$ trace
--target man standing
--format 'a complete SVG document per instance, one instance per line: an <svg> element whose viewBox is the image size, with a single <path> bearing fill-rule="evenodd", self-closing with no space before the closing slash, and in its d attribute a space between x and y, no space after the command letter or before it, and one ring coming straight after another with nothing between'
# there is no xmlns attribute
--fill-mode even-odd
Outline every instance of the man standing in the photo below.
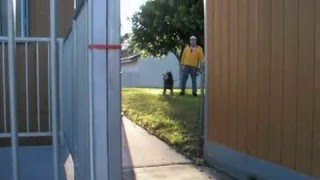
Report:
<svg viewBox="0 0 320 180"><path fill-rule="evenodd" d="M197 40L195 36L191 36L190 39L190 45L186 46L184 49L182 56L181 62L182 74L181 91L180 95L185 95L186 83L190 74L192 82L192 92L193 96L197 96L197 84L196 79L198 71L200 64L204 57L203 49L199 46L197 44Z"/></svg>

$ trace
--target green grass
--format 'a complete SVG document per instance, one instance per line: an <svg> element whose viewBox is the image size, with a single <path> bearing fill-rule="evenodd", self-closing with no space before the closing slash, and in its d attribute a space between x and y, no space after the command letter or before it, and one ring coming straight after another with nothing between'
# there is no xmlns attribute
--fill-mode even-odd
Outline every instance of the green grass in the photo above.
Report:
<svg viewBox="0 0 320 180"><path fill-rule="evenodd" d="M126 116L137 124L141 126L149 132L173 147L179 152L191 159L196 160L198 159L199 145L200 111L200 105L201 101L200 96L196 97L191 96L191 92L189 90L185 96L180 96L178 90L175 90L175 93L173 97L169 96L162 96L162 89L130 88L125 88L122 90L123 104L123 110Z"/></svg>

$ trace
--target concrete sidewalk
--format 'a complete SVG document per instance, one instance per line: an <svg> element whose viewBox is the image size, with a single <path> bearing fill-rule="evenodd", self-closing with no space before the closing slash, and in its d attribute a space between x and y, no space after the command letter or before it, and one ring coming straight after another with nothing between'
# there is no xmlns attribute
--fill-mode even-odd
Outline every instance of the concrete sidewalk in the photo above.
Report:
<svg viewBox="0 0 320 180"><path fill-rule="evenodd" d="M193 165L191 161L187 159L183 156L177 153L167 145L155 137L149 134L143 129L133 123L128 119L124 117L123 122L122 140L123 144L122 150L123 162L122 164L123 168L123 179L126 180L193 180L220 179L231 179L231 178L210 168L204 167L197 167Z"/></svg>

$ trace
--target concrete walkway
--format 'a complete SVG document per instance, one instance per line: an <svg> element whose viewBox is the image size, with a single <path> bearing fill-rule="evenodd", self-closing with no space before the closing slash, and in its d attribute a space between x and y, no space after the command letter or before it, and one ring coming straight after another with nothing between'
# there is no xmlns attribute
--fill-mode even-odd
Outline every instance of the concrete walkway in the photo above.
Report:
<svg viewBox="0 0 320 180"><path fill-rule="evenodd" d="M183 156L177 153L167 145L155 137L149 134L143 129L133 123L128 119L124 117L123 120L123 127L122 136L123 146L122 150L123 158L123 180L191 180L222 179L232 179L227 176L207 167L197 167L192 165L191 161L187 159Z"/></svg>

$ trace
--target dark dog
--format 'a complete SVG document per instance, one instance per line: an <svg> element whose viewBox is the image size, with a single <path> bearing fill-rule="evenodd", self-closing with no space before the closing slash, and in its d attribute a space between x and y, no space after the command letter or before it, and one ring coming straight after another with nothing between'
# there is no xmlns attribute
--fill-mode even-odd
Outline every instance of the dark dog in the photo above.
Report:
<svg viewBox="0 0 320 180"><path fill-rule="evenodd" d="M170 90L170 94L171 96L173 95L173 91L174 83L173 77L171 72L167 72L166 74L163 74L164 87L163 91L163 95L167 94L166 93L167 88L168 89Z"/></svg>

